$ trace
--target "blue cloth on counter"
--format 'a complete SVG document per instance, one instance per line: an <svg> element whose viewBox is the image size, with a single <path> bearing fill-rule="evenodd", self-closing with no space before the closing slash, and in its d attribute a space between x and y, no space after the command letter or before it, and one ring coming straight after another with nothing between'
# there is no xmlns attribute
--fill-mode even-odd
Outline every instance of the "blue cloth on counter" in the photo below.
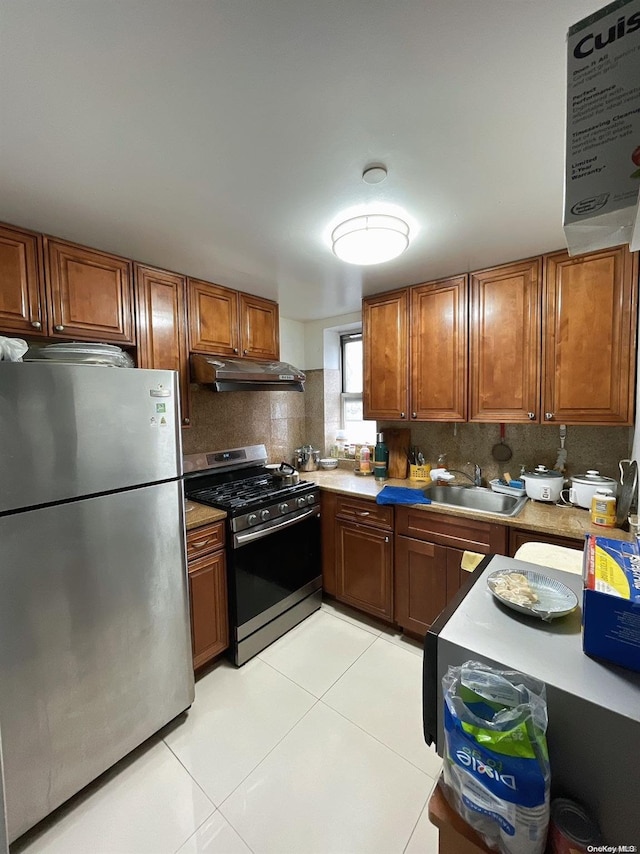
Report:
<svg viewBox="0 0 640 854"><path fill-rule="evenodd" d="M376 504L430 504L432 500L425 496L422 490L412 488L388 486L384 486L382 490L378 494L376 500Z"/></svg>

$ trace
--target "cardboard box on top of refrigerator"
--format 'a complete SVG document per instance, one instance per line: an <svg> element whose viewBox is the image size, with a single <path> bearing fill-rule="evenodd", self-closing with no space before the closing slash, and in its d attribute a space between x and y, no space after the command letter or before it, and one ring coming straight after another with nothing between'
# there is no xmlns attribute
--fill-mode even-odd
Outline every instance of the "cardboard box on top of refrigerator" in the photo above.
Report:
<svg viewBox="0 0 640 854"><path fill-rule="evenodd" d="M586 654L601 658L630 669L640 671L640 549L636 540L632 542L587 534L584 549L583 576L584 583L583 602L583 650Z"/></svg>

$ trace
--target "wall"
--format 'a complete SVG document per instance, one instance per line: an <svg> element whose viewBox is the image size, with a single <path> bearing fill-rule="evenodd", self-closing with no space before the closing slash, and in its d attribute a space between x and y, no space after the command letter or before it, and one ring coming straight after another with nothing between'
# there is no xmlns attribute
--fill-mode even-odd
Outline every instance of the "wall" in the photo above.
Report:
<svg viewBox="0 0 640 854"><path fill-rule="evenodd" d="M218 393L203 386L191 384L191 427L183 431L183 452L187 454L264 443L267 448L269 462L290 461L292 450L304 443L305 427L305 394L290 391L228 392Z"/></svg>
<svg viewBox="0 0 640 854"><path fill-rule="evenodd" d="M389 422L379 422L379 429L411 428L411 444L420 446L427 460L434 466L440 453L447 453L447 466L473 474L471 463L480 464L485 482L508 471L513 478L519 474L521 465L530 470L541 464L553 469L560 444L558 426L522 424L505 426L505 441L514 453L509 461L500 464L492 458L491 449L499 440L499 424L452 424ZM597 469L602 475L618 478L618 461L628 457L631 449L633 427L619 427L568 426L565 447L568 452L566 474L583 474L589 469Z"/></svg>

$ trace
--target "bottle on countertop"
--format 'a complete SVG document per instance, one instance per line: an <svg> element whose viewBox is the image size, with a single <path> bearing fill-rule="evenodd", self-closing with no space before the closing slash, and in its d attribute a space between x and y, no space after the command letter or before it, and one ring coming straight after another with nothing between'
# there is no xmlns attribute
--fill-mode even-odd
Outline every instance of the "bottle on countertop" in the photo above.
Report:
<svg viewBox="0 0 640 854"><path fill-rule="evenodd" d="M387 446L384 441L383 432L378 432L376 444L374 451L374 464L373 468L374 476L377 481L384 481L388 475L388 464L389 454Z"/></svg>
<svg viewBox="0 0 640 854"><path fill-rule="evenodd" d="M604 488L597 488L592 498L591 509L591 520L594 525L599 525L605 527L614 527L616 523L616 497L610 489Z"/></svg>
<svg viewBox="0 0 640 854"><path fill-rule="evenodd" d="M358 469L359 473L363 475L368 475L372 474L370 450L369 445L363 444L359 452Z"/></svg>

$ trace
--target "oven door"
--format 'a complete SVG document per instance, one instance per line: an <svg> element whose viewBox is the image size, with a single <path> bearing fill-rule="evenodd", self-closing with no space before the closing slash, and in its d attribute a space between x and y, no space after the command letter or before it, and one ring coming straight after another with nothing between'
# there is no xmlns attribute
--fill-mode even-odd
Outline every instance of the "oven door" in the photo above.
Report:
<svg viewBox="0 0 640 854"><path fill-rule="evenodd" d="M234 534L232 548L228 551L229 569L230 617L236 640L241 641L281 615L321 588L321 541L319 508L315 506L303 509L273 524Z"/></svg>

